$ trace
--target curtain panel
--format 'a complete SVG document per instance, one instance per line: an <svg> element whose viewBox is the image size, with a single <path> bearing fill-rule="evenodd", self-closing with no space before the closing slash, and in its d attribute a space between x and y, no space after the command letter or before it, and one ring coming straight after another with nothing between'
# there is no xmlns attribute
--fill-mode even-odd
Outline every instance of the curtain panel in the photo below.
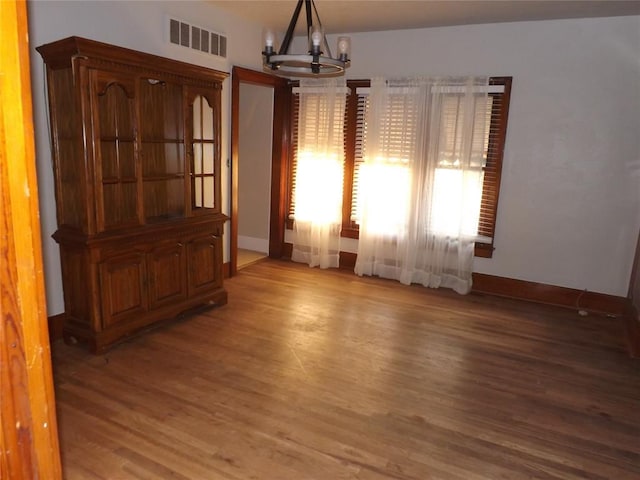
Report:
<svg viewBox="0 0 640 480"><path fill-rule="evenodd" d="M477 235L483 177L491 109L487 93L488 77L445 77L447 78L372 79L369 97L369 105L366 113L367 131L364 160L361 171L358 211L360 230L355 272L359 275L372 275L399 280L403 284L417 283L434 288L444 286L464 295L471 290L475 239Z"/></svg>
<svg viewBox="0 0 640 480"><path fill-rule="evenodd" d="M298 142L294 218L294 238L292 254L292 260L305 263L312 267L329 268L339 266L340 234L342 219L342 195L344 160L344 123L347 91L346 80L342 79L304 79L300 81L299 94Z"/></svg>

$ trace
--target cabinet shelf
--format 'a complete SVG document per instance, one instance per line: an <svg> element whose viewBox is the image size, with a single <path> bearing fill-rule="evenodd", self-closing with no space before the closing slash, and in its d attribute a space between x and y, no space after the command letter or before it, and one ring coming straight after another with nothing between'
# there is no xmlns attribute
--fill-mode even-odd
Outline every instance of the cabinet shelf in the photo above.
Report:
<svg viewBox="0 0 640 480"><path fill-rule="evenodd" d="M133 143L136 141L135 137L117 136L100 136L100 141L104 143L112 143L116 142L121 143Z"/></svg>
<svg viewBox="0 0 640 480"><path fill-rule="evenodd" d="M103 184L106 185L122 183L124 184L127 183L135 183L137 182L137 178L133 177L123 177L119 178L113 177L109 177L107 178L103 178L102 181Z"/></svg>
<svg viewBox="0 0 640 480"><path fill-rule="evenodd" d="M184 179L185 176L183 172L178 174L155 175L142 175L143 182L163 182L169 180Z"/></svg>
<svg viewBox="0 0 640 480"><path fill-rule="evenodd" d="M161 144L165 143L172 144L183 144L185 139L179 138L145 138L143 137L141 141L143 145L148 143L149 144Z"/></svg>

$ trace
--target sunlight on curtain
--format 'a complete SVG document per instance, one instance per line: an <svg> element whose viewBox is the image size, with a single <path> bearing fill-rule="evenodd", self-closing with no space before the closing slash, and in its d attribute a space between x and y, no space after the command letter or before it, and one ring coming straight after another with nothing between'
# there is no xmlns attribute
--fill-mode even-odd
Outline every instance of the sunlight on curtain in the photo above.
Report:
<svg viewBox="0 0 640 480"><path fill-rule="evenodd" d="M465 172L460 169L437 168L435 172L432 197L433 206L431 214L431 222L430 226L433 233L453 237L461 233L468 236L473 237L477 234L482 192L482 182L483 178L482 171L473 171Z"/></svg>
<svg viewBox="0 0 640 480"><path fill-rule="evenodd" d="M299 151L297 161L295 201L295 220L299 222L305 221L325 224L336 223L341 223L343 162L336 154L318 154L312 151Z"/></svg>
<svg viewBox="0 0 640 480"><path fill-rule="evenodd" d="M405 194L410 187L410 174L406 163L393 159L386 160L379 157L373 161L362 165L360 172L360 192L358 197L359 203L358 212L376 212L366 216L368 220L367 227L371 233L384 236L395 236L402 232L406 223L406 218L408 207L408 199Z"/></svg>
<svg viewBox="0 0 640 480"><path fill-rule="evenodd" d="M344 151L344 121L347 93L346 82L343 78L318 80L312 79L304 79L300 81L297 166L295 182L294 215L294 227L295 237L292 253L292 260L323 268L337 267L339 262L340 234L342 219L342 195Z"/></svg>
<svg viewBox="0 0 640 480"><path fill-rule="evenodd" d="M490 109L486 88L488 77L422 79L420 78L396 80L372 79L368 109L366 113L367 129L364 163L362 167L362 194L358 204L360 235L355 272L359 275L374 275L396 279L406 284L417 283L432 287L444 286L464 294L470 290L475 238L477 234L483 178L482 170L486 157Z"/></svg>

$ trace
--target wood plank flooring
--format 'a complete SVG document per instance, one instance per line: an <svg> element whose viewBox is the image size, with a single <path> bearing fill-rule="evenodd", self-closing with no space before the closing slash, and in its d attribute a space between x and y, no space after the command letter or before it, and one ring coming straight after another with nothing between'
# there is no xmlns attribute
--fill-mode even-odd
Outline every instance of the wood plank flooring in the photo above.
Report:
<svg viewBox="0 0 640 480"><path fill-rule="evenodd" d="M237 268L240 269L244 268L254 263L262 260L267 258L267 254L260 252L244 249L238 248L237 253Z"/></svg>
<svg viewBox="0 0 640 480"><path fill-rule="evenodd" d="M268 260L249 266L227 282L229 304L169 324L121 344L103 356L91 356L83 348L56 343L52 348L63 465L66 479L316 480L537 479L640 479L640 363L626 357L621 320L594 316L580 317L576 312L503 299L406 286L391 281L357 277L347 272L318 270L286 262Z"/></svg>

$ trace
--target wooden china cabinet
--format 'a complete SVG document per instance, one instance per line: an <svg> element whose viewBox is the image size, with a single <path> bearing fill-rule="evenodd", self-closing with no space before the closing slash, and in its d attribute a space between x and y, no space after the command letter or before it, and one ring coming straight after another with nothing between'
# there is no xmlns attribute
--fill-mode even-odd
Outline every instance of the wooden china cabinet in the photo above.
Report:
<svg viewBox="0 0 640 480"><path fill-rule="evenodd" d="M226 304L227 294L223 287L222 254L223 225L227 218L221 211L220 158L221 89L226 73L77 37L71 37L36 48L46 63L53 155L58 229L53 236L60 246L65 306L65 341L86 340L93 352L100 352L115 342L160 320L171 318L190 308L205 304Z"/></svg>

